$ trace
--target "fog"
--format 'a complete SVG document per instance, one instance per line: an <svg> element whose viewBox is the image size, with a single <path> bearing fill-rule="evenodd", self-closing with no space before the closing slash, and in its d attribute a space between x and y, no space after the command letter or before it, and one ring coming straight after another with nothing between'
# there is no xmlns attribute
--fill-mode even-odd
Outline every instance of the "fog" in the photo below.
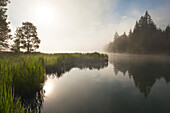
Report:
<svg viewBox="0 0 170 113"><path fill-rule="evenodd" d="M151 14L157 23L161 22L160 27L164 28L169 22L167 15L160 12L168 12L168 7L170 3L166 0L162 0L164 4L157 5L159 4L153 4L156 7L149 7L152 5L152 1L151 1L145 6L146 1L144 0L142 6L139 2L131 1L129 2L134 4L130 4L125 0L119 0L121 1L115 0L49 0L12 0L8 7L9 20L11 24L12 33L14 33L16 28L17 27L21 26L22 22L29 21L33 23L37 26L39 38L41 39L40 47L37 51L46 52L83 52L102 51L104 46L108 43L113 40L113 36L116 31L120 34L126 31L128 35L129 30L134 28L135 21L139 19L141 15L143 15L144 11L149 10ZM123 7L126 2L128 7ZM43 11L37 14L37 10ZM158 16L158 14L161 15L163 16Z"/></svg>

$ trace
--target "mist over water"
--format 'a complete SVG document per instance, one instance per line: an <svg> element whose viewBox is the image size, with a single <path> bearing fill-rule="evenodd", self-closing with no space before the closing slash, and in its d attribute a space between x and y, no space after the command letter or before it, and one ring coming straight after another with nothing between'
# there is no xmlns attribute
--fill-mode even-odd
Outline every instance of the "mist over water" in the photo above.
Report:
<svg viewBox="0 0 170 113"><path fill-rule="evenodd" d="M56 53L92 53L96 52L101 53L107 53L105 52L101 50L102 51L99 50L87 51L86 50L84 51L79 50L81 51L76 50L78 51L74 50L76 51L42 51L42 53L50 53L48 54L53 53L51 54Z"/></svg>
<svg viewBox="0 0 170 113"><path fill-rule="evenodd" d="M48 85L47 91L45 95L43 104L42 113L50 112L51 113L59 112L62 113L88 113L110 113L114 112L119 113L137 113L150 112L159 113L161 112L166 113L170 112L169 108L170 102L169 103L170 97L170 76L169 78L170 73L169 69L170 65L170 58L165 56L150 56L140 55L118 54L109 54L109 64L104 66L96 64L90 64L89 66L86 64L81 68L76 66L71 68L60 76L58 73L52 75L48 74L48 78L44 86ZM98 65L101 68L94 68ZM88 68L91 65L93 68Z"/></svg>

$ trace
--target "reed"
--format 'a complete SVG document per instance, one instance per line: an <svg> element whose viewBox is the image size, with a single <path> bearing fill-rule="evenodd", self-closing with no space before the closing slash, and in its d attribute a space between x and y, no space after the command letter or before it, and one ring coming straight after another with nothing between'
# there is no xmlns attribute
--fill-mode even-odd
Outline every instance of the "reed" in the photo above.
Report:
<svg viewBox="0 0 170 113"><path fill-rule="evenodd" d="M26 54L20 53L16 54L12 53L0 53L0 94L0 109L2 113L11 112L9 113L18 112L16 113L27 112L23 110L25 109L21 103L22 98L28 97L31 95L35 95L31 97L37 98L36 97L37 93L38 92L42 91L43 85L46 79L46 75L45 73L47 68L50 67L55 67L53 68L60 66L73 64L80 61L83 62L97 62L108 61L108 56L104 54L94 53L82 54L84 53L72 53L52 54L46 54L38 53Z"/></svg>
<svg viewBox="0 0 170 113"><path fill-rule="evenodd" d="M12 87L8 87L8 88L4 85L0 87L0 113L23 113L24 111L24 107L20 102L20 98L16 98L14 95L14 91Z"/></svg>

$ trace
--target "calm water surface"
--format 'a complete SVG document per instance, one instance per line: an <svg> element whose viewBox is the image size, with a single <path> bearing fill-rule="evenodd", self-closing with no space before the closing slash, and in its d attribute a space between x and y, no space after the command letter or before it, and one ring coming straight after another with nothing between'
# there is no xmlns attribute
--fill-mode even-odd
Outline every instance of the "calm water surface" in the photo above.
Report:
<svg viewBox="0 0 170 113"><path fill-rule="evenodd" d="M42 105L41 112L44 113L170 113L170 58L166 57L154 56L143 56L129 55L113 54L109 54L109 61L108 66L94 67L88 67L84 66L84 68L77 67L75 66L68 71L62 73L59 77L56 72L56 74L48 74L48 78L44 86L45 94L44 101Z"/></svg>

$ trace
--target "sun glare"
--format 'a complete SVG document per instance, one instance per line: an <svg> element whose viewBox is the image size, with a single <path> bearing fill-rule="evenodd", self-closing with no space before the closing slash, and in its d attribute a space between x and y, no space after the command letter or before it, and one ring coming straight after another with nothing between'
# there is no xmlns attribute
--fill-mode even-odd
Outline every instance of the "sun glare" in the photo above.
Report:
<svg viewBox="0 0 170 113"><path fill-rule="evenodd" d="M50 82L46 82L43 88L45 91L45 96L49 95L52 89L52 84Z"/></svg>
<svg viewBox="0 0 170 113"><path fill-rule="evenodd" d="M48 24L51 23L52 19L53 21L54 16L53 12L50 8L46 7L40 7L38 8L37 9L37 13L36 11L37 19L38 21L42 23Z"/></svg>

